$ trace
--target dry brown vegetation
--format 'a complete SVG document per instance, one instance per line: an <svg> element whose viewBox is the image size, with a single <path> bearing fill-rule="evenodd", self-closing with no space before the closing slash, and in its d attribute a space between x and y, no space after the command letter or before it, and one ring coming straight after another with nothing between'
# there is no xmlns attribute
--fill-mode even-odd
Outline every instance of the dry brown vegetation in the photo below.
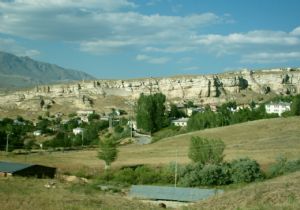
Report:
<svg viewBox="0 0 300 210"><path fill-rule="evenodd" d="M300 150L300 117L293 117L254 121L220 128L208 129L164 139L149 145L133 145L121 146L118 160L113 164L113 168L121 167L127 165L144 164L157 165L166 164L176 160L176 152L180 163L188 163L187 153L191 136L203 136L213 138L221 138L226 144L225 159L229 160L247 156L256 160L263 165L267 165L274 161L277 155L284 154L289 159L299 158ZM0 178L0 207L4 209L93 209L150 209L155 207L126 199L120 195L104 194L88 185L73 185L65 183L57 179L56 189L47 189L43 186L48 180L41 180L18 178ZM300 172L294 173L263 182L248 185L232 186L221 195L188 207L188 209L297 209L299 205L300 193ZM94 175L103 172L103 163L97 157L97 150L91 150L64 152L47 152L24 155L12 155L6 156L3 152L0 156L2 160L37 163L58 167L60 172L81 173Z"/></svg>
<svg viewBox="0 0 300 210"><path fill-rule="evenodd" d="M72 209L72 210L117 209L155 209L155 207L140 202L135 200L133 201L118 195L103 193L99 190L94 189L88 185L71 184L56 180L55 188L46 188L45 186L49 180L43 179L9 177L11 178L0 178L0 209L13 210L67 210Z"/></svg>
<svg viewBox="0 0 300 210"><path fill-rule="evenodd" d="M203 136L211 138L220 138L226 143L225 156L225 160L229 160L244 157L252 158L258 161L261 165L265 166L275 161L278 155L284 155L289 159L299 158L300 150L300 117L292 117L288 118L281 118L255 121L218 128L208 129L176 136L164 139L149 145L129 145L119 147L120 152L117 161L113 163L112 167L120 167L128 165L144 164L157 165L167 164L176 160L176 153L178 162L183 164L190 162L187 155L189 145L191 136ZM103 162L98 159L96 149L91 150L60 152L47 152L24 155L5 156L2 152L1 158L6 160L44 164L58 167L60 170L69 172L81 170L89 171L89 173L100 173L103 168Z"/></svg>
<svg viewBox="0 0 300 210"><path fill-rule="evenodd" d="M236 209L259 210L270 209L275 210L284 209L288 210L291 209L295 209L295 210L300 208L300 172L296 172L291 174L263 182L258 183L254 183L239 189L229 190L224 193L191 206L187 209L209 209L220 210L229 209L227 210Z"/></svg>

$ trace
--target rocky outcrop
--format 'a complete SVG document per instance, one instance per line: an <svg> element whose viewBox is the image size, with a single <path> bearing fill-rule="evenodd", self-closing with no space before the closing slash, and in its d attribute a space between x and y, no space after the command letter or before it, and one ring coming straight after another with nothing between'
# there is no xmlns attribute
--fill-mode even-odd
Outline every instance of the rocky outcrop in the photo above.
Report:
<svg viewBox="0 0 300 210"><path fill-rule="evenodd" d="M40 86L27 91L18 91L11 95L1 96L0 107L10 104L22 105L22 101L33 100L40 97L50 99L54 101L61 99L74 101L75 104L81 107L94 107L94 99L115 96L126 97L126 99L137 99L141 93L148 94L160 92L166 95L169 100L188 100L210 102L227 98L232 98L237 97L240 92L246 90L259 94L269 94L270 92L283 95L300 93L300 68L296 69L275 69L255 71L245 70L214 75L205 75L185 76L165 78L150 78L135 80L100 80L88 81L77 83L71 83L62 85Z"/></svg>

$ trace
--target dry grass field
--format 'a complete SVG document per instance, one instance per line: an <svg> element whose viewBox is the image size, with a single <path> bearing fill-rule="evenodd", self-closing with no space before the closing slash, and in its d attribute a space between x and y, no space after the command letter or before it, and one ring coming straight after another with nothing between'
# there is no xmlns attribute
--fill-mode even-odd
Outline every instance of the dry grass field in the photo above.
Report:
<svg viewBox="0 0 300 210"><path fill-rule="evenodd" d="M238 188L240 189L229 190L224 193L211 198L188 207L188 209L194 210L195 209L204 209L223 210L227 209L230 210L234 209L253 210L270 210L268 209L277 210L296 210L300 209L300 172L296 172L285 176L278 177L274 179L265 181L265 182L254 183L244 187Z"/></svg>
<svg viewBox="0 0 300 210"><path fill-rule="evenodd" d="M211 138L220 138L226 143L225 156L225 160L229 160L242 157L247 157L256 159L263 167L273 162L278 155L284 155L289 159L299 158L300 150L300 117L292 117L290 118L280 118L255 121L229 126L204 130L180 135L173 137L163 139L155 143L148 145L135 145L119 146L119 152L118 159L113 163L112 167L120 167L128 165L144 164L157 165L167 164L176 160L176 156L179 163L187 163L190 161L187 156L191 136L203 136ZM26 155L14 155L6 156L3 152L0 156L1 160L6 160L22 162L39 163L57 167L62 171L69 171L69 172L81 170L88 171L91 173L100 173L103 168L103 162L97 158L97 150L92 150L77 151L61 152L50 152L37 153Z"/></svg>
<svg viewBox="0 0 300 210"><path fill-rule="evenodd" d="M45 179L23 178L14 177L6 178L0 177L0 209L11 210L87 210L96 210L122 209L126 210L138 209L142 210L147 209L157 209L157 207L142 203L136 200L131 200L120 195L109 193L104 193L99 190L93 188L89 185L70 184L56 179L55 188L46 188L45 185L50 181Z"/></svg>
<svg viewBox="0 0 300 210"><path fill-rule="evenodd" d="M133 145L121 146L118 160L112 164L114 168L130 165L141 164L160 165L169 163L176 160L177 153L179 163L188 163L187 152L191 136L204 136L212 138L221 138L226 144L225 156L226 160L247 156L256 160L263 165L267 165L275 160L277 155L283 154L290 159L299 158L300 150L300 117L291 117L256 121L230 126L199 131L164 139L149 145ZM87 209L158 209L158 207L142 203L136 200L129 200L121 194L104 193L94 188L92 184L71 184L61 180L59 176L54 180L56 183L55 188L48 189L43 186L49 181L45 179L7 178L0 178L0 209L41 209L50 210L72 209L76 210ZM226 187L224 193L210 199L182 208L187 209L244 209L249 210L270 209L274 210L285 209L299 209L300 191L300 171L267 181L245 185L237 185ZM67 172L75 174L79 172L95 174L103 172L103 162L98 159L96 150L85 150L83 151L59 152L45 152L26 155L11 155L7 156L1 152L0 160L37 163L58 167L60 172Z"/></svg>

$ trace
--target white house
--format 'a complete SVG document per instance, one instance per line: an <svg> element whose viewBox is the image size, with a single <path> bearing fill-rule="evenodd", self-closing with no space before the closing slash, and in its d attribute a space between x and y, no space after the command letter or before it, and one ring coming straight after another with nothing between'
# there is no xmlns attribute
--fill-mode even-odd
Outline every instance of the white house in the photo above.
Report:
<svg viewBox="0 0 300 210"><path fill-rule="evenodd" d="M188 117L192 116L193 113L198 112L203 112L204 110L204 108L200 107L189 107L191 108L187 108L187 116L190 116Z"/></svg>
<svg viewBox="0 0 300 210"><path fill-rule="evenodd" d="M132 126L133 130L137 130L137 122L132 120L133 121L129 121L127 122L128 126L132 127L130 126Z"/></svg>
<svg viewBox="0 0 300 210"><path fill-rule="evenodd" d="M279 115L280 116L281 116L283 112L290 111L290 106L291 104L287 102L271 102L267 104L266 103L265 108L267 113L275 113Z"/></svg>
<svg viewBox="0 0 300 210"><path fill-rule="evenodd" d="M95 111L93 110L81 110L76 112L78 117L80 117L80 118L83 122L87 122L87 123L89 122L88 117L90 115L95 114Z"/></svg>
<svg viewBox="0 0 300 210"><path fill-rule="evenodd" d="M33 132L33 135L35 136L39 136L43 133L42 132L41 130L37 130Z"/></svg>
<svg viewBox="0 0 300 210"><path fill-rule="evenodd" d="M172 122L170 122L176 126L185 127L187 126L187 121L188 123L189 118L179 118L181 119L172 120Z"/></svg>
<svg viewBox="0 0 300 210"><path fill-rule="evenodd" d="M78 127L73 129L73 133L76 135L83 133L83 129Z"/></svg>

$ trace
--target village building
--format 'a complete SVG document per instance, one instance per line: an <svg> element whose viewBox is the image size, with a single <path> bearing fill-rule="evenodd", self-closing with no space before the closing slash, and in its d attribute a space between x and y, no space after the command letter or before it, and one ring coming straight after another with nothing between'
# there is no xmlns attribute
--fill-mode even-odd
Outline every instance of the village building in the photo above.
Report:
<svg viewBox="0 0 300 210"><path fill-rule="evenodd" d="M287 102L271 102L267 104L266 103L265 108L267 113L270 114L274 113L279 115L279 116L283 115L281 114L287 111L290 111L290 108L291 104Z"/></svg>
<svg viewBox="0 0 300 210"><path fill-rule="evenodd" d="M1 162L0 160L0 176L15 176L15 175L19 176L43 178L45 177L54 178L56 172L56 168L52 167L45 166L41 165L31 164L18 163L10 162Z"/></svg>
<svg viewBox="0 0 300 210"><path fill-rule="evenodd" d="M83 128L80 128L78 127L73 129L73 134L76 135L83 133Z"/></svg>
<svg viewBox="0 0 300 210"><path fill-rule="evenodd" d="M176 126L185 127L187 126L187 121L188 123L189 118L181 118L179 119L173 120L170 122Z"/></svg>
<svg viewBox="0 0 300 210"><path fill-rule="evenodd" d="M41 130L37 130L33 132L33 135L36 136L41 136L42 132Z"/></svg>
<svg viewBox="0 0 300 210"><path fill-rule="evenodd" d="M81 110L76 112L78 117L84 122L88 123L89 121L88 116L96 113L95 112L94 110Z"/></svg>
<svg viewBox="0 0 300 210"><path fill-rule="evenodd" d="M187 108L187 113L186 113L188 117L192 116L194 112L195 113L202 112L204 111L204 108L200 107L189 107L191 108Z"/></svg>

